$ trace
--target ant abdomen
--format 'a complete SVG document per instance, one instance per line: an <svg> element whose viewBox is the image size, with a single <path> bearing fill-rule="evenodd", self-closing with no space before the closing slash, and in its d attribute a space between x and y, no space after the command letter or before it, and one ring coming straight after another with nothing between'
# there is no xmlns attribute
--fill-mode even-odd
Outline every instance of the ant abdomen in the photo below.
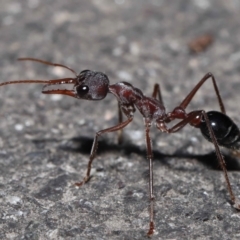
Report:
<svg viewBox="0 0 240 240"><path fill-rule="evenodd" d="M218 144L225 147L229 148L233 148L235 149L240 148L240 133L239 129L232 119L231 119L226 115L220 112L216 111L210 111L206 113L208 117L210 124L212 128ZM212 142L206 122L204 118L203 117L200 126L199 126L203 135L208 141Z"/></svg>

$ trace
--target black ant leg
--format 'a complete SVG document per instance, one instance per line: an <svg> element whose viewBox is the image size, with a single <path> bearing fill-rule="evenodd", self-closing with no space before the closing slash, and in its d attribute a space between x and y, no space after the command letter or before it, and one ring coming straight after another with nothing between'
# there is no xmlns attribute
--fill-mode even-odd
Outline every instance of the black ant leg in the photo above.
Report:
<svg viewBox="0 0 240 240"><path fill-rule="evenodd" d="M159 84L155 84L154 86L154 90L153 91L152 96L154 99L158 99L161 104L164 105L161 92L160 85Z"/></svg>
<svg viewBox="0 0 240 240"><path fill-rule="evenodd" d="M132 117L130 118L129 118L125 121L120 123L117 125L100 131L96 133L93 143L89 159L87 170L86 174L83 180L83 181L75 183L75 185L80 187L81 186L87 182L89 181L90 177L91 168L93 160L94 160L98 145L98 137L105 133L117 131L122 129L128 125L133 119Z"/></svg>

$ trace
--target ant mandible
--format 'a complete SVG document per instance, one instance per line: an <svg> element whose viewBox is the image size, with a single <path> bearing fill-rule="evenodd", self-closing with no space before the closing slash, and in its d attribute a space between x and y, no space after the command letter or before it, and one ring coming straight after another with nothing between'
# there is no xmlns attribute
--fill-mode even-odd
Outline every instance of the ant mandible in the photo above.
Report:
<svg viewBox="0 0 240 240"><path fill-rule="evenodd" d="M120 131L128 125L133 119L134 113L137 108L142 115L144 120L147 152L147 158L149 162L149 188L150 210L150 216L148 236L151 236L154 232L154 205L153 182L153 158L151 140L149 132L153 121L156 126L161 132L172 133L176 132L182 129L185 125L189 124L195 128L199 128L203 136L209 141L213 143L219 163L223 171L229 194L234 208L240 210L240 202L233 192L228 175L223 156L220 151L219 145L227 148L236 149L240 147L240 132L237 126L226 114L225 108L214 77L212 73L207 73L190 92L181 103L170 112L166 113L162 98L160 87L158 84L155 84L152 97L145 96L140 89L136 88L127 82L121 82L110 85L107 75L102 73L89 70L84 70L77 75L75 71L65 65L53 63L33 58L19 58L20 61L33 61L42 63L48 65L62 67L67 69L74 73L76 77L48 80L23 80L3 82L0 86L12 84L25 83L45 83L42 93L47 94L60 94L70 96L78 99L93 100L103 100L109 92L116 97L119 107L119 122L117 125L98 131L95 135L90 155L86 174L82 181L74 184L79 187L89 181L92 165L97 149L98 139L102 134L110 132ZM192 99L203 84L208 78L212 80L213 85L221 111L212 111L206 112L203 110L197 110L187 113L186 109ZM73 84L72 90L64 89L48 89L49 86L58 85L63 84ZM174 120L181 120L169 129L166 125ZM122 119L122 113L128 118L124 122Z"/></svg>

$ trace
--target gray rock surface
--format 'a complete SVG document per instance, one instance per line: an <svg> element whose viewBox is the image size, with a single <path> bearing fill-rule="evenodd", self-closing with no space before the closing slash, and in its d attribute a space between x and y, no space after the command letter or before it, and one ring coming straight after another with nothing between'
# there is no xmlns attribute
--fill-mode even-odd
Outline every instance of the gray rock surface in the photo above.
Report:
<svg viewBox="0 0 240 240"><path fill-rule="evenodd" d="M160 83L167 111L171 111L197 83L205 73L210 71L215 74L228 114L239 123L240 57L240 4L236 1L181 0L177 1L158 0L138 1L117 0L49 1L51 0L6 1L0 0L0 82L22 79L51 79L73 76L69 71L29 62L16 62L17 57L34 57L65 64L79 72L84 69L98 70L106 73L112 82L127 81L139 88L147 95L151 95L154 83ZM85 173L94 133L99 130L114 125L117 121L117 101L110 94L105 100L98 102L82 101L68 97L52 96L40 94L42 86L35 84L29 85L2 86L0 100L1 115L0 128L0 239L146 239L149 218L148 207L148 165L145 151L144 128L141 115L137 113L133 123L124 130L124 144L117 145L117 134L108 134L101 138L91 181L79 189L74 187L73 183L81 180ZM151 134L154 148L154 179L156 232L152 239L240 239L240 214L231 205L223 175L217 164L213 146L205 140L197 129L188 126L179 133L168 135L159 132L153 127ZM208 110L219 109L211 82L207 82L202 88L189 106L189 110L202 109ZM231 182L236 195L240 196L240 169L239 160L228 151L224 151L228 165ZM214 40L211 46L199 54L192 54L188 48L188 43L196 37L207 33L212 35Z"/></svg>

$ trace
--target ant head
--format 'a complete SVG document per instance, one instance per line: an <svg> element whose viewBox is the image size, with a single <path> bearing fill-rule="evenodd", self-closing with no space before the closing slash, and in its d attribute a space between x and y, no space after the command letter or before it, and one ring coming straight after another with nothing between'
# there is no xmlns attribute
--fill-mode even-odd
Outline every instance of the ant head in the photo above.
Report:
<svg viewBox="0 0 240 240"><path fill-rule="evenodd" d="M106 97L107 93L108 93L109 81L108 77L104 74L100 72L96 72L89 70L83 70L77 77L77 82L74 88L76 92L77 97L81 99L92 100L100 100Z"/></svg>

